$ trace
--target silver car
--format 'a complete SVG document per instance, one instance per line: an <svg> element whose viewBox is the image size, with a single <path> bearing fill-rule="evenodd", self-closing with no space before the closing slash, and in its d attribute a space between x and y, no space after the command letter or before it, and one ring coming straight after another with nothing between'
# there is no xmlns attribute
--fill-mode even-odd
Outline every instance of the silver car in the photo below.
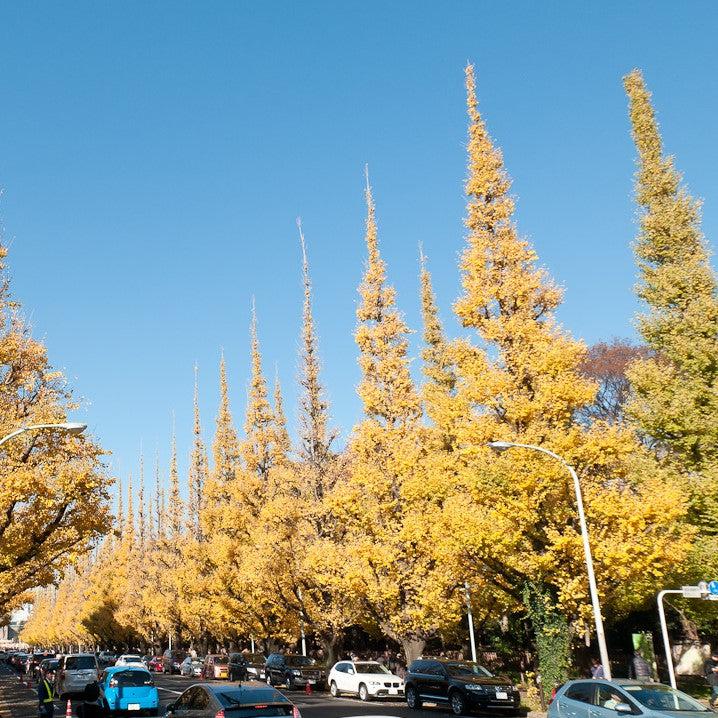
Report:
<svg viewBox="0 0 718 718"><path fill-rule="evenodd" d="M55 685L55 691L61 700L66 700L69 695L82 693L88 684L98 681L99 669L95 654L70 654L61 657L59 665L56 670Z"/></svg>
<svg viewBox="0 0 718 718"><path fill-rule="evenodd" d="M639 716L643 718L704 718L713 712L691 697L666 685L635 680L617 679L611 681L600 679L570 680L558 690L548 709L548 718L623 718L628 715Z"/></svg>

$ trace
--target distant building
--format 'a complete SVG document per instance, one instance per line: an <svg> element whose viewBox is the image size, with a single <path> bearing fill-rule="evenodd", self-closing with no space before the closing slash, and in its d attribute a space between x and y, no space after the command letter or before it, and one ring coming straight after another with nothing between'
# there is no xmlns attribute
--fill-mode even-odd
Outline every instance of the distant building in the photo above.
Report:
<svg viewBox="0 0 718 718"><path fill-rule="evenodd" d="M0 627L0 645L15 644L19 643L19 635L28 619L31 611L31 605L26 605L12 612L10 616L10 620L7 625Z"/></svg>

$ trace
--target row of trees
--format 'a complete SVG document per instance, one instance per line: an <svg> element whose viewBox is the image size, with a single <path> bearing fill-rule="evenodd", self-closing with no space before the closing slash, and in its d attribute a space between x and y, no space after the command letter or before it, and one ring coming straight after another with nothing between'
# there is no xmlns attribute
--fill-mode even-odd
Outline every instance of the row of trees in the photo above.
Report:
<svg viewBox="0 0 718 718"><path fill-rule="evenodd" d="M332 657L346 628L357 625L397 641L409 660L437 635L452 639L460 632L464 582L471 583L475 615L484 628L510 620L531 621L546 686L566 673L570 639L590 632L590 603L574 497L563 467L543 456L517 450L495 457L486 445L496 439L546 445L576 466L583 485L602 603L607 618L614 621L646 606L658 587L673 579L692 580L715 568L716 450L716 287L699 227L697 204L684 191L671 159L663 154L649 95L638 71L625 78L638 156L637 199L642 212L637 247L646 312L639 323L646 347L637 352L625 377L597 382L586 374L587 363L601 364L602 352L592 355L554 320L563 294L539 265L535 251L517 232L509 178L478 109L472 66L465 70L469 119L466 242L460 262L462 293L453 310L471 337L449 340L440 321L426 257L421 256L420 287L423 316L422 383L413 381L404 322L380 252L373 194L367 178L366 265L359 291L356 337L362 378L358 389L365 411L343 451L336 451L321 380L309 271L302 232L304 299L301 338L301 421L296 446L290 445L278 383L272 399L262 366L256 318L251 323L252 370L242 437L231 417L224 362L220 365L220 406L209 460L202 437L196 392L194 438L183 506L174 448L166 502L158 477L154 500L147 503L142 473L137 511L131 489L117 513L116 530L76 574L40 595L23 637L30 642L164 643L168 637L198 643L256 638L267 643L296 640L302 623Z"/></svg>

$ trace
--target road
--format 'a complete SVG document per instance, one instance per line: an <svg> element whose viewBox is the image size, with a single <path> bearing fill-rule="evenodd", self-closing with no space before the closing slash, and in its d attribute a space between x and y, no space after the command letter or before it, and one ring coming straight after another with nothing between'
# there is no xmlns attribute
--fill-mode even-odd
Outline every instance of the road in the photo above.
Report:
<svg viewBox="0 0 718 718"><path fill-rule="evenodd" d="M403 701L378 700L365 703L358 699L348 697L332 698L329 693L319 692L308 695L302 691L283 692L298 706L304 718L349 718L355 716L385 716L394 718L447 718L454 715L444 708L430 706L418 711L410 711ZM16 673L4 665L0 665L0 678L4 684L4 691L12 690L12 696L5 696L11 701L9 705L11 718L34 718L37 714L36 692L30 687L26 687L19 681ZM178 697L188 686L201 681L173 675L153 674L159 692L162 709L159 715L164 715L164 708ZM55 716L65 716L66 704L57 700L55 704ZM73 717L77 702L73 700Z"/></svg>
<svg viewBox="0 0 718 718"><path fill-rule="evenodd" d="M347 697L333 698L329 693L319 692L308 695L301 691L286 692L281 689L299 708L304 718L346 718L352 716L394 716L398 718L444 718L454 714L438 708L413 711L408 709L405 702L378 700L364 703L358 699ZM168 676L156 673L155 680L163 707L169 704L190 685L199 681L177 676Z"/></svg>

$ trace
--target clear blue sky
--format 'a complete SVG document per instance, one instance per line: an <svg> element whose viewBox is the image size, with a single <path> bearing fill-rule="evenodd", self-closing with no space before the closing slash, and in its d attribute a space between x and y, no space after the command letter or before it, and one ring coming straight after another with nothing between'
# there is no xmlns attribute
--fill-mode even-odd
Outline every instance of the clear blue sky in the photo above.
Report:
<svg viewBox="0 0 718 718"><path fill-rule="evenodd" d="M15 294L57 366L64 369L87 407L77 414L112 452L111 469L124 476L135 469L141 443L150 459L157 446L166 466L173 410L183 465L189 448L194 361L200 365L202 419L209 444L217 406L217 366L221 346L226 352L235 419L242 424L248 374L248 325L251 296L256 297L265 367L270 376L278 366L291 423L296 420L295 385L301 294L296 217L301 214L308 240L324 369L334 420L346 436L360 415L354 330L356 290L363 268L363 165L369 163L377 203L381 246L409 325L420 328L417 286L417 244L424 243L449 332L460 333L450 309L459 292L456 258L462 246L465 123L463 68L467 60L475 62L481 110L514 178L519 224L567 295L559 317L568 330L588 341L633 334L635 268L629 247L635 231L631 194L634 163L621 76L640 66L654 95L666 143L694 193L705 198L704 227L709 238L718 236L718 139L718 9L714 2L550 2L5 2L0 9L0 209Z"/></svg>

